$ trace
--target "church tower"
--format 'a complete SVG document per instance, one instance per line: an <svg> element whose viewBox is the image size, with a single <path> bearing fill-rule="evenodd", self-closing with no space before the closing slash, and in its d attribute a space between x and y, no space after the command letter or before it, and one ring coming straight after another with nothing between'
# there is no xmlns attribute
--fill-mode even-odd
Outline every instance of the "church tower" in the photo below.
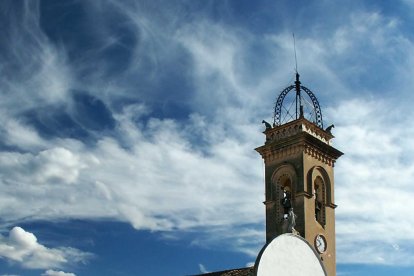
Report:
<svg viewBox="0 0 414 276"><path fill-rule="evenodd" d="M334 163L343 153L331 146L331 139L335 137L330 133L333 126L323 129L322 113L317 99L309 89L301 85L297 72L295 84L288 87L283 90L276 101L273 126L263 120L267 128L264 132L266 140L264 145L255 149L262 155L265 166L265 193L266 225L266 242L269 243L277 236L287 232L296 233L306 239L319 255L329 276L336 275L335 224L334 181Z"/></svg>

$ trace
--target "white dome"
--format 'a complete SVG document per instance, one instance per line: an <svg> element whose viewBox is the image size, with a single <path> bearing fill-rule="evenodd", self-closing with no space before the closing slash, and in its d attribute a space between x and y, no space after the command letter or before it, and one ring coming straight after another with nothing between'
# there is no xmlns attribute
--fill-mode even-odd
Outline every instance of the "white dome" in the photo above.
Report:
<svg viewBox="0 0 414 276"><path fill-rule="evenodd" d="M318 255L308 243L308 242L301 237L293 234L285 234L278 236L262 249L256 261L255 267L255 271L257 271L257 276L272 276L276 275L281 276L326 276L326 273L322 263L320 260Z"/></svg>

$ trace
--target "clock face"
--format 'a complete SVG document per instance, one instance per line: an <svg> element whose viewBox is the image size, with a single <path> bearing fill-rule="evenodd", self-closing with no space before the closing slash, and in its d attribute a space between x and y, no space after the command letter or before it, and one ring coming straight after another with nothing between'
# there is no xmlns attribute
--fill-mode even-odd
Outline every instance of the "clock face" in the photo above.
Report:
<svg viewBox="0 0 414 276"><path fill-rule="evenodd" d="M318 234L315 238L315 247L320 254L324 253L325 252L327 247L327 243L325 237L322 235Z"/></svg>

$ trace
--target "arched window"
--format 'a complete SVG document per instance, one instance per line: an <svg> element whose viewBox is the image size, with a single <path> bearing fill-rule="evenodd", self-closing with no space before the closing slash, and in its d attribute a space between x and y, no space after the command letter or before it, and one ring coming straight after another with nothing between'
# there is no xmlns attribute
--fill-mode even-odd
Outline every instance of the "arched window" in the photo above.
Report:
<svg viewBox="0 0 414 276"><path fill-rule="evenodd" d="M315 178L314 185L314 190L315 210L315 218L323 227L325 224L326 217L325 214L326 196L325 185L321 177L319 176Z"/></svg>

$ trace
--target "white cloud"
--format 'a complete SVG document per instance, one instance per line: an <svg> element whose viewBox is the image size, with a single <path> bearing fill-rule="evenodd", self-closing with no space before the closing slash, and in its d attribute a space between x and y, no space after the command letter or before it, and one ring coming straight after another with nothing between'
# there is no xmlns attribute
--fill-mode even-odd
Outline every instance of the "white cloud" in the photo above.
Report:
<svg viewBox="0 0 414 276"><path fill-rule="evenodd" d="M48 146L42 139L34 128L15 119L8 116L3 113L0 117L1 124L0 128L4 134L2 138L5 144L11 146L18 145L21 149L28 150L35 148L40 148Z"/></svg>
<svg viewBox="0 0 414 276"><path fill-rule="evenodd" d="M0 157L0 164L4 165L3 170L5 172L9 170L9 172L4 174L10 176L2 178L4 182L9 183L13 182L18 183L30 180L33 185L54 184L52 183L72 184L77 182L80 171L88 166L88 162L93 164L97 160L92 157L82 156L82 160L72 152L67 149L59 147L56 147L41 151L36 154L27 153L23 154L15 152L4 152Z"/></svg>
<svg viewBox="0 0 414 276"><path fill-rule="evenodd" d="M67 273L62 271L48 270L46 271L44 271L46 272L41 275L44 276L76 276L76 274L72 273Z"/></svg>
<svg viewBox="0 0 414 276"><path fill-rule="evenodd" d="M205 267L203 264L199 264L199 269L201 273L209 273L209 272Z"/></svg>
<svg viewBox="0 0 414 276"><path fill-rule="evenodd" d="M404 247L404 249L395 248L395 246L389 243L383 242L376 240L377 241L368 242L360 241L357 243L350 243L338 249L338 255L342 257L344 263L355 263L364 264L371 263L369 264L387 265L412 266L414 259L413 253L412 249L413 243L411 242ZM353 254L349 254L350 251L354 251Z"/></svg>
<svg viewBox="0 0 414 276"><path fill-rule="evenodd" d="M36 157L35 163L42 164L35 174L36 180L39 183L44 183L51 180L61 181L68 184L75 183L79 175L79 171L85 166L79 158L70 151L64 148L55 148L46 150L39 153Z"/></svg>
<svg viewBox="0 0 414 276"><path fill-rule="evenodd" d="M29 268L38 269L54 267L61 267L69 264L73 262L83 262L90 258L92 254L83 252L73 248L62 247L60 248L48 248L38 242L34 234L26 231L20 227L17 226L10 230L8 237L0 236L0 257L18 263L24 267Z"/></svg>
<svg viewBox="0 0 414 276"><path fill-rule="evenodd" d="M412 263L412 249L397 250L399 243L408 240L414 240L414 236L411 230L411 226L414 222L410 212L414 207L411 199L414 195L414 191L409 182L414 176L414 165L405 159L414 152L409 146L410 134L413 130L409 118L401 118L397 122L387 113L382 112L388 105L382 101L363 101L353 100L343 103L339 109L329 110L335 121L340 123L335 130L336 145L346 153L338 162L336 166L336 202L339 206L336 211L337 217L337 240L338 260L347 263L369 263L406 265ZM352 247L360 247L356 252L352 252ZM405 127L395 127L400 125Z"/></svg>
<svg viewBox="0 0 414 276"><path fill-rule="evenodd" d="M58 217L62 214L73 217L113 217L130 222L137 228L159 229L184 228L203 225L207 222L213 225L222 225L249 217L248 213L244 214L250 204L260 206L260 185L252 186L248 182L260 182L260 160L253 150L254 144L245 144L237 139L225 136L223 124L213 126L217 130L209 134L218 141L213 145L207 144L203 152L199 150L189 141L189 137L182 125L174 121L153 119L144 127L145 131L121 114L123 120L118 122L120 134L124 134L122 140L127 140L128 149L112 138L103 137L92 150L75 143L67 143L65 148L58 146L65 143L60 140L49 141L55 147L35 153L3 152L0 158L3 176L0 183L3 188L4 201L3 218L8 219L16 219L34 215L38 218L49 218ZM244 194L245 199L241 205L234 194ZM242 131L255 135L255 127L250 127ZM257 170L245 170L252 163L257 163ZM192 124L193 132L206 130ZM30 210L22 206L28 203L32 204ZM157 205L151 203L163 198ZM229 148L233 154L226 154ZM256 221L260 221L260 216L256 216ZM75 184L74 188L66 184ZM46 193L48 200L43 200ZM252 198L251 194L258 195Z"/></svg>
<svg viewBox="0 0 414 276"><path fill-rule="evenodd" d="M255 262L248 262L247 264L246 262L246 267L251 267L255 265Z"/></svg>

